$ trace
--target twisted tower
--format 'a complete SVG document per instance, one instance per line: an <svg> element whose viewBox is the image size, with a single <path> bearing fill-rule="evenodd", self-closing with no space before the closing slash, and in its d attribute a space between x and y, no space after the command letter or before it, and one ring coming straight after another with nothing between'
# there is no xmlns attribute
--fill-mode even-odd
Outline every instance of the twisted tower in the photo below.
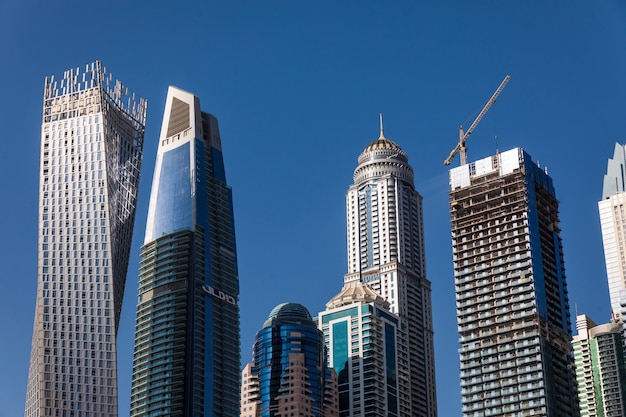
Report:
<svg viewBox="0 0 626 417"><path fill-rule="evenodd" d="M79 69L67 70L60 81L51 76L45 80L40 166L38 260L38 287L25 416L117 417L117 386L116 339L120 317L130 251L141 165L146 112L146 102L130 94L124 85L110 76L99 62L94 62L81 73Z"/></svg>

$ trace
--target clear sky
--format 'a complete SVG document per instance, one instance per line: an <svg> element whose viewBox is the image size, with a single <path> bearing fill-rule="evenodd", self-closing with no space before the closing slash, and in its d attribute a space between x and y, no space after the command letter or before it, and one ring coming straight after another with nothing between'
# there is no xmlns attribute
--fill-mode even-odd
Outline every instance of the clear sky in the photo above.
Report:
<svg viewBox="0 0 626 417"><path fill-rule="evenodd" d="M149 101L143 170L133 246L118 340L120 416L128 416L139 250L142 243L157 142L168 84L177 86L199 95L203 109L219 119L228 180L234 195L241 295L242 362L250 362L253 337L274 305L289 301L304 304L315 316L340 289L346 268L345 197L360 152L378 136L378 113L384 113L386 137L398 143L408 154L424 204L427 271L432 287L439 416L461 416L454 292L447 190L447 168L442 163L457 142L460 123L467 127L507 73L512 79L468 141L469 161L520 146L550 171L558 196L571 311L588 314L598 322L609 321L610 313L597 207L606 165L616 141L626 142L626 4L622 0L586 1L273 1L112 1L105 2L2 0L0 4L0 75L2 79L0 181L0 417L23 415L36 294L37 222L40 129L44 78L98 60L135 92Z"/></svg>

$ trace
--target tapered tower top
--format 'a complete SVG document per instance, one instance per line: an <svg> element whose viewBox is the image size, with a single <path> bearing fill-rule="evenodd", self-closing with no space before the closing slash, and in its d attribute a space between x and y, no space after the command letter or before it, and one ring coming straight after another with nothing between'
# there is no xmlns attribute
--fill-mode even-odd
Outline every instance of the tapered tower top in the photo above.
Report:
<svg viewBox="0 0 626 417"><path fill-rule="evenodd" d="M607 172L604 176L602 200L607 199L615 194L626 191L626 175L625 171L626 163L626 145L622 145L616 142L613 158L608 160L607 167Z"/></svg>

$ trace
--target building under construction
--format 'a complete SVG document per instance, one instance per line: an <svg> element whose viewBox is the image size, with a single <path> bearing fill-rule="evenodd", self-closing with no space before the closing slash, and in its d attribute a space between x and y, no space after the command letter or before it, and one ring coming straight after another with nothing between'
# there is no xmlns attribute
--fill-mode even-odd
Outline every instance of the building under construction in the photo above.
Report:
<svg viewBox="0 0 626 417"><path fill-rule="evenodd" d="M450 170L450 203L458 333L460 337L460 367L463 416L579 416L571 344L571 326L558 215L558 205L551 179L522 149L516 148Z"/></svg>

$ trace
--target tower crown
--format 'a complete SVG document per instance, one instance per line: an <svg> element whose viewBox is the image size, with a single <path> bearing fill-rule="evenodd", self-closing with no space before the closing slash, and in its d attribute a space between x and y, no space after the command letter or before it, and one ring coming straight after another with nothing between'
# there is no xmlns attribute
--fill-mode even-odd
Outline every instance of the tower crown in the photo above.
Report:
<svg viewBox="0 0 626 417"><path fill-rule="evenodd" d="M381 306L388 311L389 307L389 302L381 295L360 281L352 281L345 284L341 291L330 300L325 306L329 309L360 302L370 302Z"/></svg>
<svg viewBox="0 0 626 417"><path fill-rule="evenodd" d="M282 317L282 318L286 317L295 318L295 317L313 320L309 312L303 305L295 303L283 303L276 306L269 314L268 319L272 319Z"/></svg>
<svg viewBox="0 0 626 417"><path fill-rule="evenodd" d="M360 156L359 161L363 158L370 155L365 155L371 153L382 152L387 151L391 155L402 154L406 159L406 155L399 145L392 141L384 137L381 137L376 140L368 145L364 150Z"/></svg>
<svg viewBox="0 0 626 417"><path fill-rule="evenodd" d="M368 145L363 151L358 159L358 165L354 173L353 178L355 184L361 183L374 178L378 178L388 176L395 176L411 183L414 181L414 173L408 162L408 156L398 144L384 137L382 130L379 138Z"/></svg>

